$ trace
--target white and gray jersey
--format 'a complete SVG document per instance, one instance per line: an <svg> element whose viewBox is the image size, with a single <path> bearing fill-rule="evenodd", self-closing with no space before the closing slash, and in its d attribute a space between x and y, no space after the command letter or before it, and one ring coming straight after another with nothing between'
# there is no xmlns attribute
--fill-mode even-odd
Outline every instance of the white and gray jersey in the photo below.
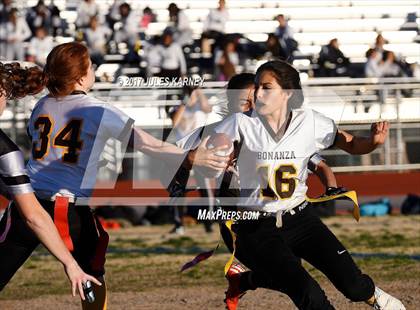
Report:
<svg viewBox="0 0 420 310"><path fill-rule="evenodd" d="M306 182L308 174L308 164L311 157L316 153L331 146L334 142L337 129L334 121L317 112L310 109L294 109L288 127L282 137L278 137L264 119L255 112L246 114L237 113L225 119L216 126L214 131L227 134L234 141L238 141L241 146L237 160L237 168L239 173L240 189L240 207L268 212L274 212L291 209L305 201L307 189ZM199 142L197 131L177 144L187 148L195 148Z"/></svg>
<svg viewBox="0 0 420 310"><path fill-rule="evenodd" d="M112 138L120 140L128 138L134 122L131 118L116 108L99 100L84 94L75 94L58 99L48 96L42 97L33 110L28 127L28 133L32 141L32 155L27 165L28 172L33 186L38 196L42 198L48 198L57 193L64 193L78 197L89 197L96 183L96 177L102 152L108 139Z"/></svg>
<svg viewBox="0 0 420 310"><path fill-rule="evenodd" d="M23 156L18 147L8 137L4 132L0 130L0 192L8 197L21 194L29 193L33 192L30 181L25 169Z"/></svg>

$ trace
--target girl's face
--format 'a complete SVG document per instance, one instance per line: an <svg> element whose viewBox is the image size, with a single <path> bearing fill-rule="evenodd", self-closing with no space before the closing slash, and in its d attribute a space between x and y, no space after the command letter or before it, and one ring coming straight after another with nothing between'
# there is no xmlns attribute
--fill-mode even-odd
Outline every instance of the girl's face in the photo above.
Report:
<svg viewBox="0 0 420 310"><path fill-rule="evenodd" d="M243 113L248 111L253 108L254 108L254 92L255 88L254 85L250 85L246 88L242 89L238 91L237 105L235 107L235 111L233 112L241 112Z"/></svg>
<svg viewBox="0 0 420 310"><path fill-rule="evenodd" d="M274 75L271 71L264 71L256 76L255 95L256 100L255 104L257 112L261 115L268 115L273 113L277 111L286 106L287 106L287 102L291 95L281 88Z"/></svg>

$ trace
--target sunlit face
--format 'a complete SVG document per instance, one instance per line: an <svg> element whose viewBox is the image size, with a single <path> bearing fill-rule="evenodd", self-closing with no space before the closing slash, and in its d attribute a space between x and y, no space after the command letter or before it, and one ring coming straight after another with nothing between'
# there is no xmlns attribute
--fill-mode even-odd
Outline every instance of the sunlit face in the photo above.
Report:
<svg viewBox="0 0 420 310"><path fill-rule="evenodd" d="M249 111L249 110L254 108L254 93L255 89L254 85L251 85L246 88L239 90L238 91L238 95L234 109L235 109L234 113L241 112L243 113Z"/></svg>
<svg viewBox="0 0 420 310"><path fill-rule="evenodd" d="M273 113L286 106L287 106L287 102L290 96L279 84L276 79L274 75L271 71L264 71L256 76L255 95L256 100L255 104L257 112L261 115L268 115Z"/></svg>

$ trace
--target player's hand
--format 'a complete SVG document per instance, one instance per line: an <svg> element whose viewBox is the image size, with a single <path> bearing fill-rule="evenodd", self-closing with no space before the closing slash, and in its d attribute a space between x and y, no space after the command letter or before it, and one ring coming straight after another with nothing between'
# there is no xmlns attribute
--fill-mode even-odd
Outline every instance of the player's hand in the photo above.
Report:
<svg viewBox="0 0 420 310"><path fill-rule="evenodd" d="M76 294L77 290L82 300L86 300L83 292L83 288L82 284L86 282L87 281L92 281L90 282L97 284L95 285L101 286L102 284L95 278L83 272L83 271L78 264L75 261L67 265L64 265L65 272L71 283L72 291L72 295L76 297Z"/></svg>
<svg viewBox="0 0 420 310"><path fill-rule="evenodd" d="M224 156L216 155L217 151L218 152L228 151L228 146L214 147L216 148L208 149L206 148L206 144L210 137L208 136L201 142L198 148L194 151L192 159L193 160L192 164L196 166L206 167L216 173L219 173L226 169L227 166L230 159L229 156Z"/></svg>
<svg viewBox="0 0 420 310"><path fill-rule="evenodd" d="M345 187L329 187L325 190L327 191L321 196L324 197L338 195L344 193L348 191Z"/></svg>
<svg viewBox="0 0 420 310"><path fill-rule="evenodd" d="M382 145L385 141L388 134L389 124L388 122L384 121L380 122L372 123L371 127L371 131L370 135L371 139L373 145L377 146L378 145Z"/></svg>

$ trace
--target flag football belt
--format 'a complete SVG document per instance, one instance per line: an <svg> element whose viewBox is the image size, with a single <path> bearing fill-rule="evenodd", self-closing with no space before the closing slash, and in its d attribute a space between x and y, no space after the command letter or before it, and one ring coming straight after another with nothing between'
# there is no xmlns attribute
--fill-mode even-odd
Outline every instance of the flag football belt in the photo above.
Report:
<svg viewBox="0 0 420 310"><path fill-rule="evenodd" d="M36 199L49 201L54 202L54 219L53 219L60 236L68 249L71 251L74 249L73 243L70 236L68 221L68 211L69 203L74 203L76 199L75 197L67 197L57 194L48 199L44 199L39 197ZM12 202L10 202L5 212L4 216L6 216L6 226L4 231L0 233L0 243L4 242L5 239L10 229L12 220L11 219L11 208Z"/></svg>
<svg viewBox="0 0 420 310"><path fill-rule="evenodd" d="M272 216L276 216L276 226L281 228L282 224L282 215L286 212L293 215L298 211L302 211L306 207L308 203L318 203L335 200L348 200L353 202L353 208L352 215L358 222L360 218L360 212L358 202L357 195L355 191L347 191L336 195L324 196L317 198L312 198L306 197L306 201L292 209L279 212L262 215L264 217ZM200 253L192 260L183 265L181 269L181 272L193 267L202 261L206 260L214 254L219 247L220 243L221 235L220 236L216 247L212 250ZM236 241L236 234L232 230L233 220L224 221L224 225L228 228L232 239L233 252L224 267L224 274L226 275L229 269L232 264L235 257L235 253L236 249L235 245Z"/></svg>
<svg viewBox="0 0 420 310"><path fill-rule="evenodd" d="M54 223L58 231L61 238L69 251L73 251L74 247L73 242L70 235L70 231L68 217L68 210L70 201L69 197L60 196L58 195L54 195ZM74 202L74 197L73 200Z"/></svg>

